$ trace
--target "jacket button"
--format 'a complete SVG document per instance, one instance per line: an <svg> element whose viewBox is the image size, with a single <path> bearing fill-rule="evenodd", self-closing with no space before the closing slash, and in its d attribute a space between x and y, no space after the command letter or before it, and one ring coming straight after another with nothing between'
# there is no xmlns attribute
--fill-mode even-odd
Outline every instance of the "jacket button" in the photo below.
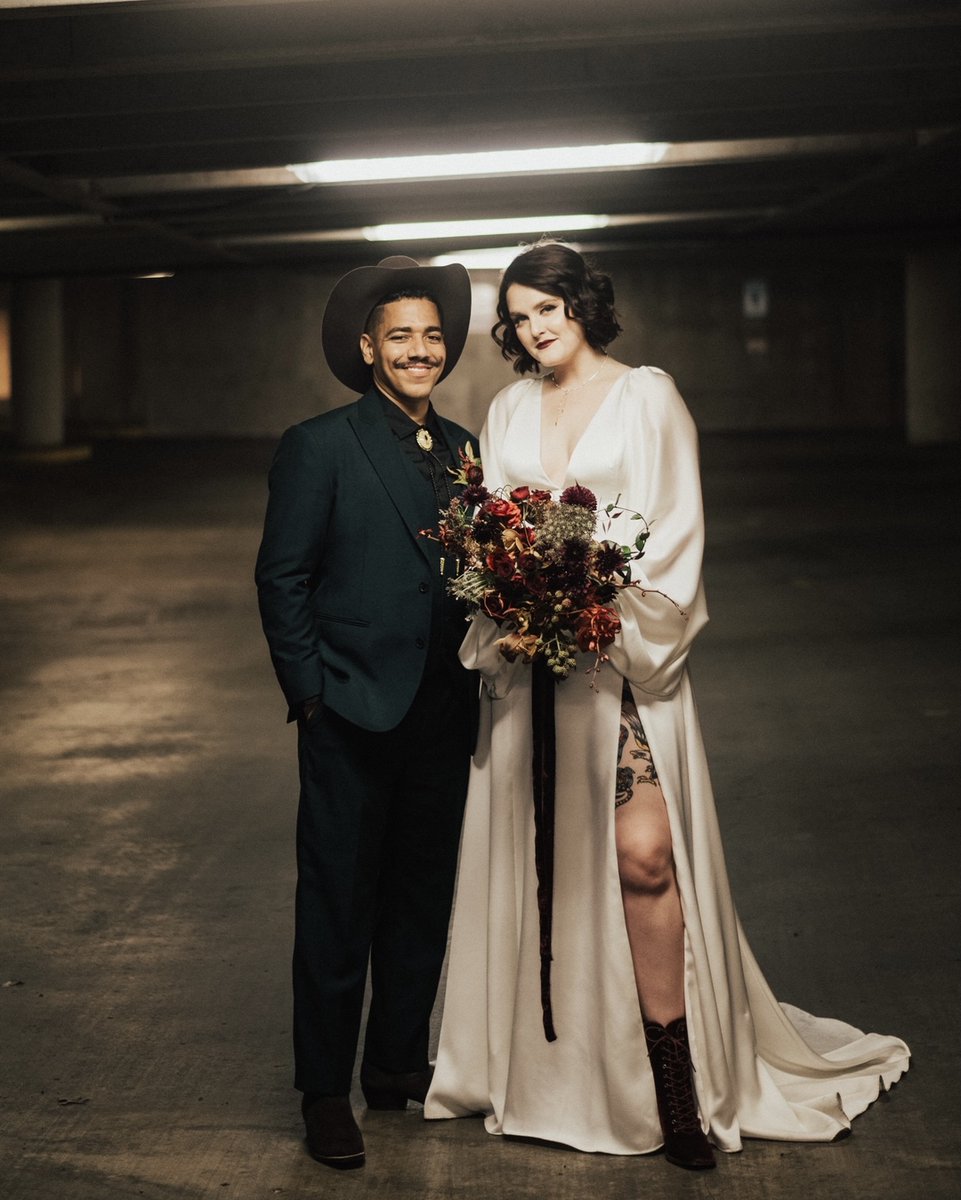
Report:
<svg viewBox="0 0 961 1200"><path fill-rule="evenodd" d="M418 649L424 648L426 644L425 639L418 637L415 643Z"/></svg>
<svg viewBox="0 0 961 1200"><path fill-rule="evenodd" d="M421 581L418 586L418 589L421 594L427 593L429 589L428 583Z"/></svg>

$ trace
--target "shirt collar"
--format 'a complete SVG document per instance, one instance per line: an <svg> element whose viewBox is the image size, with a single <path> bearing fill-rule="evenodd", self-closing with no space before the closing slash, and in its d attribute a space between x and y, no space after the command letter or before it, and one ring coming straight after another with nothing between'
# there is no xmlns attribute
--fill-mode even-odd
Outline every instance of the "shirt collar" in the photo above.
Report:
<svg viewBox="0 0 961 1200"><path fill-rule="evenodd" d="M391 430L398 439L402 439L413 436L423 426L415 421L398 405L392 401L382 393L378 391L382 404L383 410ZM423 424L427 426L436 437L440 435L436 415L430 402Z"/></svg>

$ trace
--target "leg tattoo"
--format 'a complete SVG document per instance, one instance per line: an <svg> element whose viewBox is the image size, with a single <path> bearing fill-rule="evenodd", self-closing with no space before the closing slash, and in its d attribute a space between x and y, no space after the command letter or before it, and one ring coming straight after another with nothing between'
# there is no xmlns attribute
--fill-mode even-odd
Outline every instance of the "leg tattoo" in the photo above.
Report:
<svg viewBox="0 0 961 1200"><path fill-rule="evenodd" d="M626 687L622 700L618 752L618 765L616 775L615 808L629 802L634 794L634 786L644 784L657 785L658 778L651 751L632 697ZM628 748L629 737L633 744Z"/></svg>

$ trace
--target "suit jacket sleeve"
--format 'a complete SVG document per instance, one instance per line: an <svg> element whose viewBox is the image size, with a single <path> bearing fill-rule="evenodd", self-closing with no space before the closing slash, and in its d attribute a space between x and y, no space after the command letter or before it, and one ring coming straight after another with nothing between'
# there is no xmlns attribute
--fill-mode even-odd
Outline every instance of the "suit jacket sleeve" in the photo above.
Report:
<svg viewBox="0 0 961 1200"><path fill-rule="evenodd" d="M302 426L293 426L282 436L269 473L269 494L264 531L255 572L262 623L276 674L293 716L306 698L324 693L324 665L309 602L311 580L323 555L325 535L331 507L332 482L314 435Z"/></svg>

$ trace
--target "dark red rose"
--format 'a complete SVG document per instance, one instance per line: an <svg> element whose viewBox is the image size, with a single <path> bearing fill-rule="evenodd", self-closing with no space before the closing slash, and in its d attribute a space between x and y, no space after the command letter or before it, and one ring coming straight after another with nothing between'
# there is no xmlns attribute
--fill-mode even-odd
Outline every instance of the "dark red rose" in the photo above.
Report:
<svg viewBox="0 0 961 1200"><path fill-rule="evenodd" d="M536 570L532 570L523 574L524 597L530 602L535 602L540 605L547 604L552 613L553 605L551 601L552 593L550 582L544 578L543 574ZM541 613L542 619L547 619L551 612Z"/></svg>
<svg viewBox="0 0 961 1200"><path fill-rule="evenodd" d="M515 527L521 524L522 518L521 509L511 501L496 497L487 501L482 508L485 513L498 520L509 527Z"/></svg>
<svg viewBox="0 0 961 1200"><path fill-rule="evenodd" d="M486 556L486 564L488 569L500 579L511 579L515 573L515 562L512 556L504 550L495 549Z"/></svg>
<svg viewBox="0 0 961 1200"><path fill-rule="evenodd" d="M481 609L490 617L499 623L503 621L512 610L509 599L500 593L493 592L485 595L480 604Z"/></svg>
<svg viewBox="0 0 961 1200"><path fill-rule="evenodd" d="M536 503L541 503L549 501L551 498L551 494L548 490L537 489L530 492L530 501Z"/></svg>
<svg viewBox="0 0 961 1200"><path fill-rule="evenodd" d="M480 485L483 481L483 471L481 466L477 465L466 466L464 474L468 484L474 486Z"/></svg>
<svg viewBox="0 0 961 1200"><path fill-rule="evenodd" d="M562 491L559 501L563 504L577 505L595 512L597 507L597 499L592 491L577 484Z"/></svg>
<svg viewBox="0 0 961 1200"><path fill-rule="evenodd" d="M510 495L511 500L519 503L528 500L532 491L528 486L524 485L511 490Z"/></svg>
<svg viewBox="0 0 961 1200"><path fill-rule="evenodd" d="M610 608L596 605L585 609L580 615L575 632L578 647L584 652L597 652L612 642L621 629L621 622L616 612Z"/></svg>
<svg viewBox="0 0 961 1200"><path fill-rule="evenodd" d="M500 545L502 529L501 525L486 515L482 506L479 516L475 520L473 526L473 536L479 545Z"/></svg>

